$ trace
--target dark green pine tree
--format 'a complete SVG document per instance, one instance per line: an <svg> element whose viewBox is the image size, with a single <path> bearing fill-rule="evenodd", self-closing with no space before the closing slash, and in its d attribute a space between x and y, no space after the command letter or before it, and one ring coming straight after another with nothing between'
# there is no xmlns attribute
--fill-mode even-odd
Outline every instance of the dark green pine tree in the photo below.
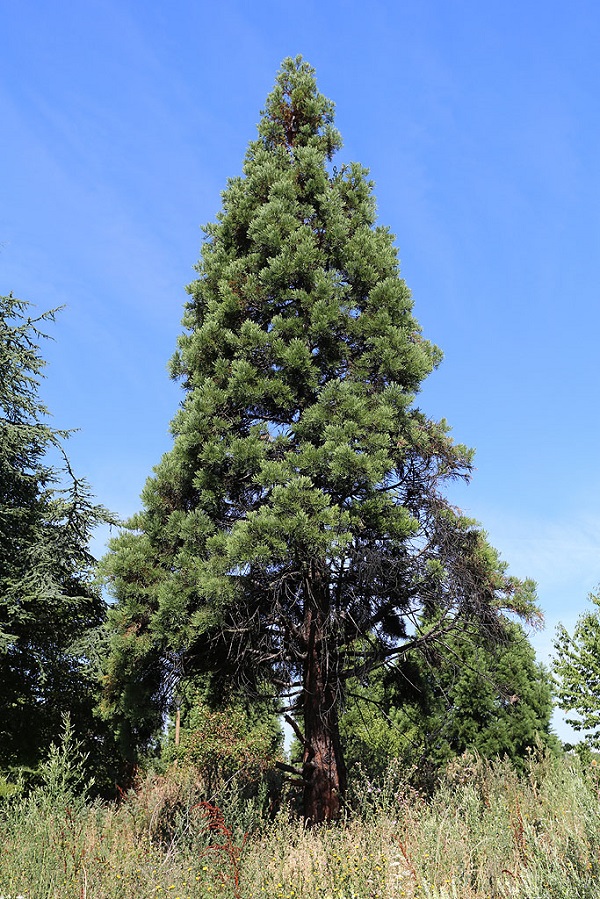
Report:
<svg viewBox="0 0 600 899"><path fill-rule="evenodd" d="M48 426L46 410L38 397L39 381L44 363L39 351L42 323L53 317L52 312L31 320L25 304L10 296L0 298L0 769L35 765L46 755L50 741L60 739L64 713L70 713L74 725L90 751L99 741L91 716L98 684L90 667L92 646L87 641L105 618L105 605L93 580L93 559L87 546L93 527L108 517L106 511L92 503L86 483L75 478L61 444L67 435Z"/></svg>
<svg viewBox="0 0 600 899"><path fill-rule="evenodd" d="M448 480L469 476L472 453L451 441L446 424L430 421L413 403L421 382L440 361L440 351L422 338L388 228L377 226L372 186L363 167L354 163L336 169L330 163L342 140L333 125L333 104L317 91L313 68L299 58L285 60L247 153L242 176L229 180L217 221L209 226L184 316L184 330L171 372L184 383L185 400L173 423L174 444L144 488L142 512L131 522L131 530L115 542L105 566L118 603L112 620L116 635L107 681L106 707L137 742L150 738L179 680L210 673L215 691L227 687L288 697L303 747L304 815L313 822L336 816L346 784L338 721L347 678L402 655L410 645L431 643L462 619L474 619L487 630L498 627L501 607L532 611L532 588L508 578L481 531L451 508L441 492ZM414 624L425 609L438 623L427 633L415 635Z"/></svg>
<svg viewBox="0 0 600 899"><path fill-rule="evenodd" d="M527 752L539 744L556 751L560 743L551 730L553 695L550 674L535 658L535 651L523 630L516 622L507 622L503 637L493 645L474 639L472 635L462 632L451 635L447 643L444 662L437 672L422 666L433 696L430 734L436 741L439 760L471 750L486 758L508 756L519 768L527 757Z"/></svg>
<svg viewBox="0 0 600 899"><path fill-rule="evenodd" d="M417 781L424 782L450 759L467 751L475 751L485 758L509 757L518 769L523 766L528 750L540 744L554 751L560 744L550 728L553 708L551 679L547 670L535 661L535 653L522 628L515 622L507 621L504 634L494 642L483 640L477 632L462 628L451 633L439 644L426 653L412 653L387 669L374 672L363 682L350 682L346 709L341 720L342 741L348 762L359 764L372 775L380 775L393 759L401 759L407 769L415 768Z"/></svg>

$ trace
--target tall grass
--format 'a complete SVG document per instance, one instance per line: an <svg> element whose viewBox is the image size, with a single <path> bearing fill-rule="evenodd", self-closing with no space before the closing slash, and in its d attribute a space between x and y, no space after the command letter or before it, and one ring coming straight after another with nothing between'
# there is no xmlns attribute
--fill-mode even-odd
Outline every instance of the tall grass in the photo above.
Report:
<svg viewBox="0 0 600 899"><path fill-rule="evenodd" d="M259 801L243 802L231 791L221 798L221 811L202 802L197 785L189 771L175 769L166 777L151 776L118 805L87 801L77 781L77 754L64 745L51 756L42 785L27 796L15 794L0 801L0 896L33 899L157 899L204 899L215 896L225 899L397 899L596 899L600 894L600 816L598 782L594 765L583 766L577 758L530 757L527 775L519 777L507 762L488 763L471 756L451 764L432 797L426 797L405 786L402 772L391 768L383 782L373 785L357 771L354 778L354 810L339 824L307 830L284 806L273 820L266 819Z"/></svg>

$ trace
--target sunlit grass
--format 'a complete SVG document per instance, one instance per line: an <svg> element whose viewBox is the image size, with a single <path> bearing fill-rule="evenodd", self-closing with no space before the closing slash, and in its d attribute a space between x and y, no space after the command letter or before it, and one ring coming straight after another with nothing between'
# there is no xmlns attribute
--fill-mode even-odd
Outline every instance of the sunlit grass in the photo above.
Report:
<svg viewBox="0 0 600 899"><path fill-rule="evenodd" d="M42 787L27 797L12 796L0 802L0 897L15 899L146 899L204 899L215 896L231 899L417 899L593 899L600 895L600 814L594 769L584 770L575 759L532 758L527 776L519 778L508 763L487 763L472 758L455 761L431 798L403 787L399 771L381 787L362 792L363 800L344 822L307 830L284 806L272 822L238 806L231 794L223 804L223 827L215 828L206 809L191 800L190 783L181 774L150 778L118 805L79 801L66 789L58 795Z"/></svg>

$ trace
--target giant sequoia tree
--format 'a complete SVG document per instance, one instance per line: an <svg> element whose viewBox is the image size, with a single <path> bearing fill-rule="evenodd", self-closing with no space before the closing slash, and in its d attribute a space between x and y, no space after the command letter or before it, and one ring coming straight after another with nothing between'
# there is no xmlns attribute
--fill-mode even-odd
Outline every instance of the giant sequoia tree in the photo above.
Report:
<svg viewBox="0 0 600 899"><path fill-rule="evenodd" d="M448 505L442 491L449 480L470 475L471 453L451 441L445 424L429 420L413 403L421 382L440 361L440 351L422 338L389 231L375 223L375 202L366 169L354 163L335 168L330 163L342 140L333 125L333 104L317 91L313 70L299 58L284 62L244 161L243 175L229 180L217 221L209 225L184 317L185 330L172 363L172 375L182 380L186 398L172 425L174 444L144 488L142 511L112 547L106 566L118 602L113 615L115 639L107 681L106 705L138 743L149 738L180 679L209 674L215 686L286 697L303 747L304 813L316 822L336 816L346 782L337 722L347 679L389 662L417 644L428 645L464 619L489 629L501 628L501 608L532 610L531 587L508 578L481 530ZM417 634L414 625L424 612L436 624Z"/></svg>

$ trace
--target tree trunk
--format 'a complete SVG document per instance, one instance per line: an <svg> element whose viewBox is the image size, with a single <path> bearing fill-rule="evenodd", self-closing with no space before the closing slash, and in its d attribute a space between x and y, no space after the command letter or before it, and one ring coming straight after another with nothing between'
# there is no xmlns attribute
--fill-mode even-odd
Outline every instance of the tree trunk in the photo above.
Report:
<svg viewBox="0 0 600 899"><path fill-rule="evenodd" d="M308 639L304 678L303 706L305 743L303 757L303 779L305 783L303 797L303 813L306 822L314 824L332 820L339 816L346 787L346 774L339 735L337 666L328 654L324 633L324 625L327 615L327 598L322 594L322 601L314 603L305 618Z"/></svg>

